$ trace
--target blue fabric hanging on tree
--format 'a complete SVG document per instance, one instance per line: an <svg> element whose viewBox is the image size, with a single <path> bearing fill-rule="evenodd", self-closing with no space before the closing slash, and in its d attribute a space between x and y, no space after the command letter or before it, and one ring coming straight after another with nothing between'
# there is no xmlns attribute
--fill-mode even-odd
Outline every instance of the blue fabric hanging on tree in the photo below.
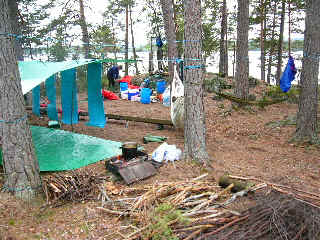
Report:
<svg viewBox="0 0 320 240"><path fill-rule="evenodd" d="M160 36L159 35L156 39L156 43L157 47L161 48L163 45L163 43Z"/></svg>
<svg viewBox="0 0 320 240"><path fill-rule="evenodd" d="M291 83L295 78L295 76L297 72L294 62L294 60L291 55L290 57L289 55L289 59L285 69L280 79L280 87L283 92L287 92L289 91L291 87Z"/></svg>

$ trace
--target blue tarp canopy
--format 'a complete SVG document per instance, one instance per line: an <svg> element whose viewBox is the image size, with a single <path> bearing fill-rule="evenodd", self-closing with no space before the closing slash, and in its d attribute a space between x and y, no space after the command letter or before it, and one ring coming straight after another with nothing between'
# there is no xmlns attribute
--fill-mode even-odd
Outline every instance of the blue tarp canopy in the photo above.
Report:
<svg viewBox="0 0 320 240"><path fill-rule="evenodd" d="M95 60L87 59L76 60L59 62L52 62L30 61L22 61L18 62L19 69L20 73L22 89L23 94L27 93L35 87L44 82L50 77L55 74L66 70L75 68L84 65L95 62Z"/></svg>

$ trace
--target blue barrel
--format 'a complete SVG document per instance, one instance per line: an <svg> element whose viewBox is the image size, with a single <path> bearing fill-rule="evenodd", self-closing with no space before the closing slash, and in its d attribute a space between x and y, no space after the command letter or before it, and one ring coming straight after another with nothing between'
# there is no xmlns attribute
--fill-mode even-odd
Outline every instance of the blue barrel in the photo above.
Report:
<svg viewBox="0 0 320 240"><path fill-rule="evenodd" d="M141 91L141 103L146 104L150 104L151 100L150 98L151 96L151 89L149 88L142 88Z"/></svg>
<svg viewBox="0 0 320 240"><path fill-rule="evenodd" d="M165 80L159 80L161 81L157 81L157 86L156 84L157 88L157 93L159 94L163 94L166 88L166 84Z"/></svg>
<svg viewBox="0 0 320 240"><path fill-rule="evenodd" d="M120 91L124 91L128 90L128 82L120 82Z"/></svg>

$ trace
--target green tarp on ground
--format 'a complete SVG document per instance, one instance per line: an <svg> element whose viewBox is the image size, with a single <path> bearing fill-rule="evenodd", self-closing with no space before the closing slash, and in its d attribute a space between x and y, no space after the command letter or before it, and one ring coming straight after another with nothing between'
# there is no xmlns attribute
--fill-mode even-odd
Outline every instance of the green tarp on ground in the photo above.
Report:
<svg viewBox="0 0 320 240"><path fill-rule="evenodd" d="M31 126L32 137L40 167L40 171L59 171L76 169L99 161L108 158L116 156L121 154L121 143L117 142L70 132L66 131L42 127L36 126ZM1 151L0 152L0 163L2 158Z"/></svg>

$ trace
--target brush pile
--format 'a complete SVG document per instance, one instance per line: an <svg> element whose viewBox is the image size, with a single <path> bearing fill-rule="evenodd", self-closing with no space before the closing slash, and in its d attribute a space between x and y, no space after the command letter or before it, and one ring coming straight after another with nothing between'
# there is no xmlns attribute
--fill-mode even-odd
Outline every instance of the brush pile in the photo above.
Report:
<svg viewBox="0 0 320 240"><path fill-rule="evenodd" d="M154 185L123 189L117 198L111 199L105 191L102 206L97 208L102 212L110 215L129 218L132 223L123 233L123 228L110 230L107 236L111 239L124 239L128 240L141 239L179 239L188 240L195 239L199 240L212 239L314 239L320 235L320 199L310 194L288 191L282 188L263 183L236 193L230 194L233 184L221 191L213 180L204 180L205 175L189 181L156 183ZM236 204L244 199L249 200L244 210L235 208Z"/></svg>
<svg viewBox="0 0 320 240"><path fill-rule="evenodd" d="M98 185L102 182L103 178L90 171L86 170L80 171L70 171L66 173L56 173L44 176L42 180L43 184L43 190L46 196L47 204L55 206L59 206L65 203L70 202L77 202L86 200L97 199L96 195L97 196L99 189Z"/></svg>

